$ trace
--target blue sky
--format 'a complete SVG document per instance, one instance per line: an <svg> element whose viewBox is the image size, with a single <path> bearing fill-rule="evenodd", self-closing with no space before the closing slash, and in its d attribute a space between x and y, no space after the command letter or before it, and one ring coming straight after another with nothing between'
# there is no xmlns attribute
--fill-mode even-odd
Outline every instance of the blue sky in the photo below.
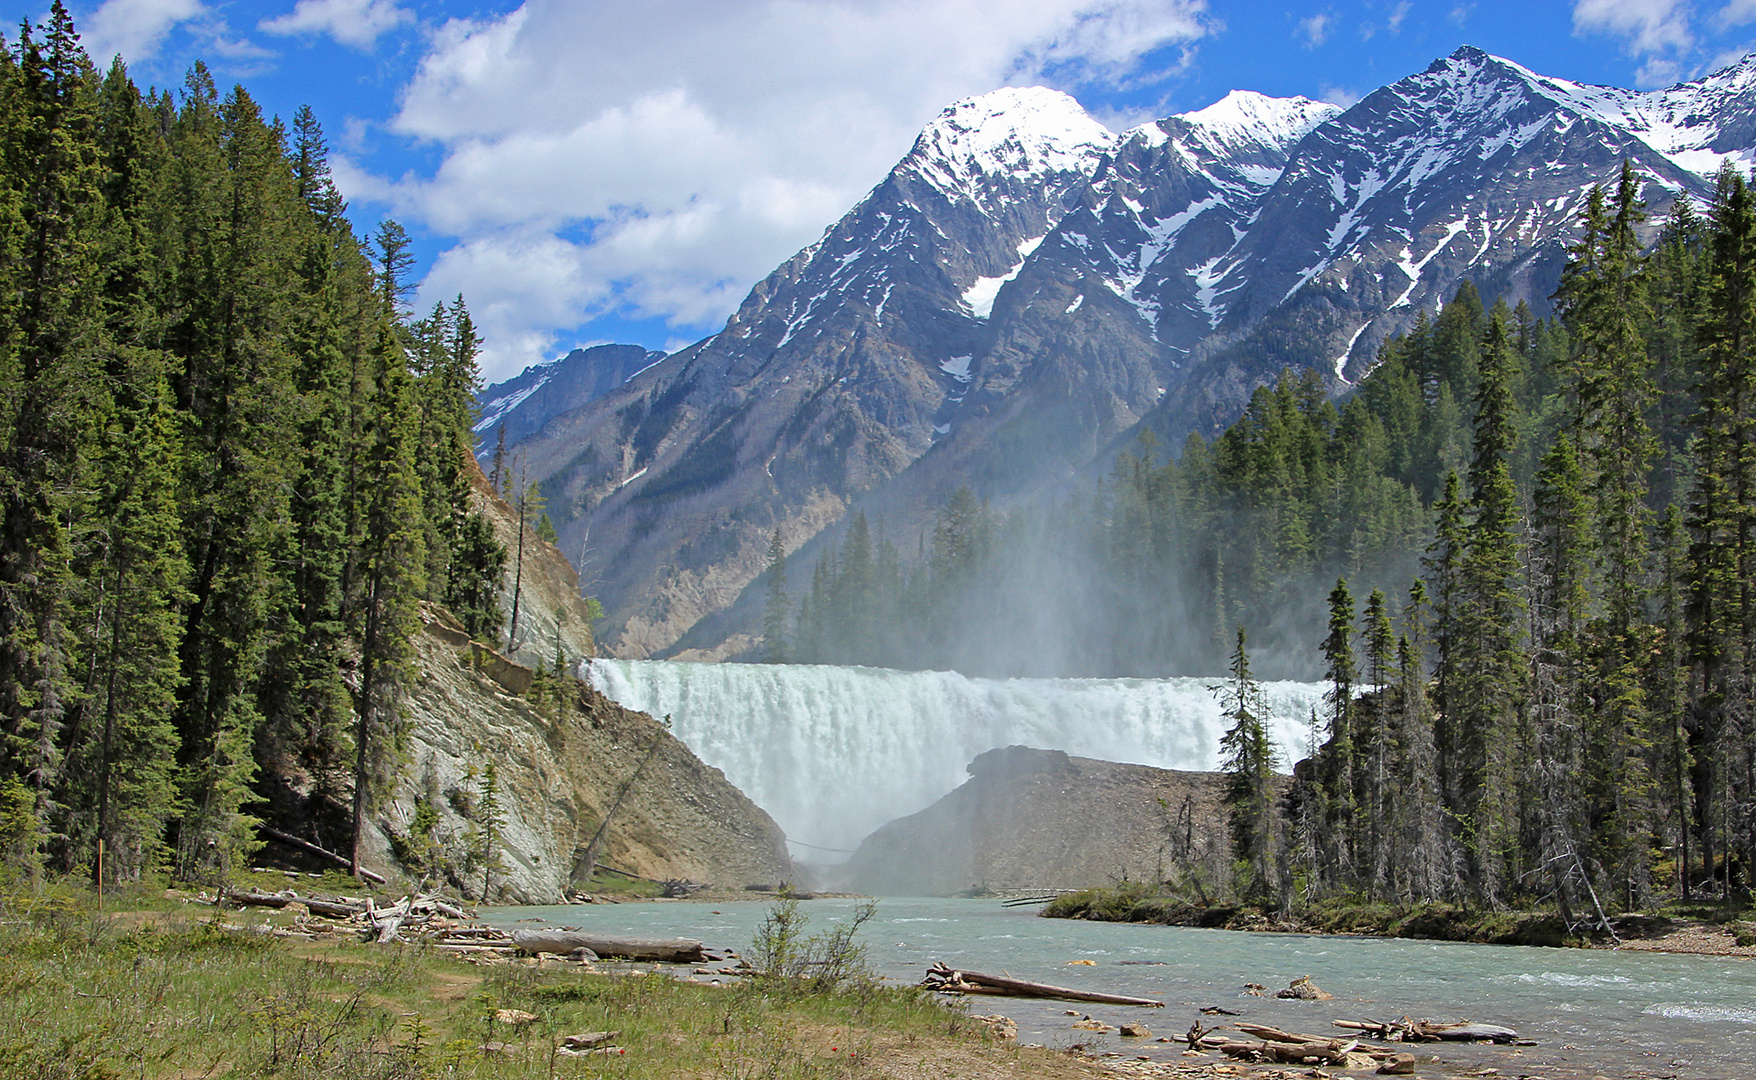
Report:
<svg viewBox="0 0 1756 1080"><path fill-rule="evenodd" d="M267 110L285 116L309 103L329 134L337 178L362 233L392 215L417 238L424 304L462 292L486 333L484 374L496 380L578 345L620 340L670 350L714 332L755 282L842 214L907 150L915 133L948 102L1008 84L1046 84L1068 91L1113 129L1206 106L1233 88L1347 103L1469 43L1545 74L1587 82L1651 88L1705 73L1756 47L1756 0L1524 0L1290 0L606 0L529 0L524 5L416 0L70 0L75 19L100 65L119 50L142 85L175 86L194 59L204 59L222 83L242 82ZM11 25L47 10L36 2L12 7Z"/></svg>

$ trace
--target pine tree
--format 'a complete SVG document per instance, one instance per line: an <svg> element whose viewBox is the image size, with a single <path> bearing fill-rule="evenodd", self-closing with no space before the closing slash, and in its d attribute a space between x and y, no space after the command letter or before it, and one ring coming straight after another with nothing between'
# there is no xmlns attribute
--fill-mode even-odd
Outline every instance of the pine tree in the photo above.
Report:
<svg viewBox="0 0 1756 1080"><path fill-rule="evenodd" d="M360 583L362 594L355 603L361 622L360 684L356 693L355 762L352 807L351 871L357 876L366 811L395 778L401 733L400 698L413 673L412 637L417 628L417 604L424 588L420 489L414 462L413 386L403 361L402 347L387 321L382 334L376 377L377 401L361 471L367 485Z"/></svg>
<svg viewBox="0 0 1756 1080"><path fill-rule="evenodd" d="M1265 897L1283 885L1276 872L1280 834L1273 776L1277 756L1262 724L1266 711L1260 686L1251 673L1243 628L1238 629L1231 665L1231 681L1222 694L1222 714L1232 722L1221 742L1221 771L1226 775L1225 802L1234 855L1245 878L1241 891L1251 897Z"/></svg>
<svg viewBox="0 0 1756 1080"><path fill-rule="evenodd" d="M786 556L779 527L773 531L769 547L763 630L762 654L764 663L778 664L787 662L786 634L786 621L790 608L786 590L785 569Z"/></svg>
<svg viewBox="0 0 1756 1080"><path fill-rule="evenodd" d="M1471 520L1448 613L1453 622L1445 688L1446 725L1456 756L1452 791L1471 887L1483 900L1500 901L1511 870L1506 858L1517 844L1512 755L1519 742L1525 698L1523 646L1526 614L1519 586L1522 552L1519 503L1506 458L1512 446L1511 396L1507 387L1510 347L1505 321L1496 311L1481 354L1471 475Z"/></svg>
<svg viewBox="0 0 1756 1080"><path fill-rule="evenodd" d="M1357 815L1355 783L1357 734L1353 722L1356 711L1354 693L1358 673L1352 642L1355 607L1344 580L1338 580L1329 597L1329 633L1323 643L1329 719L1328 736L1319 765L1320 815L1314 830L1319 867L1323 873L1337 881L1351 884L1358 881L1354 844Z"/></svg>
<svg viewBox="0 0 1756 1080"><path fill-rule="evenodd" d="M79 690L72 664L70 548L66 524L72 515L79 446L90 422L84 392L101 384L86 368L99 312L98 234L102 207L94 78L65 7L55 0L40 41L28 21L21 30L4 117L0 118L6 188L0 195L0 370L8 390L0 423L0 644L0 776L18 780L35 793L31 819L46 826L60 762L61 727Z"/></svg>

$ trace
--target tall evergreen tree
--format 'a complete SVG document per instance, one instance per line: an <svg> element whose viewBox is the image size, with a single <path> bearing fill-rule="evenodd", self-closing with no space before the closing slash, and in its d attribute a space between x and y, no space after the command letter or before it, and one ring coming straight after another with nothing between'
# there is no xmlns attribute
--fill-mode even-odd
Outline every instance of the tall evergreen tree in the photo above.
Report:
<svg viewBox="0 0 1756 1080"><path fill-rule="evenodd" d="M1263 725L1266 709L1261 688L1250 669L1244 629L1238 629L1231 667L1231 680L1222 693L1222 713L1232 722L1221 742L1221 768L1226 777L1225 797L1233 852L1240 864L1245 894L1266 897L1284 885L1277 873L1276 858L1281 838L1274 788L1275 751Z"/></svg>

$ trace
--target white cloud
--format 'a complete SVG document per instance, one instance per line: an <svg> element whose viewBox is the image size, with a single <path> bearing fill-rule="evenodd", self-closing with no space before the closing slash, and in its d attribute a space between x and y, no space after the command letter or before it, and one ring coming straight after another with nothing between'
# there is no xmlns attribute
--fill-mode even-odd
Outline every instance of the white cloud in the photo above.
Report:
<svg viewBox="0 0 1756 1080"><path fill-rule="evenodd" d="M1145 69L1149 53L1194 44L1214 27L1203 0L649 0L639 5L532 0L499 19L452 20L436 28L392 128L407 136L439 143L442 163L428 175L381 181L338 167L337 182L351 199L381 199L402 217L459 239L437 262L423 289L423 303L463 291L489 336L483 367L495 379L544 355L556 334L610 309L691 329L723 320L753 283L843 213L906 151L921 126L951 101L1007 84L1114 85L1163 77Z"/></svg>
<svg viewBox="0 0 1756 1080"><path fill-rule="evenodd" d="M1344 88L1324 85L1318 96L1321 101L1338 106L1344 110L1351 107L1360 100L1361 95Z"/></svg>
<svg viewBox="0 0 1756 1080"><path fill-rule="evenodd" d="M1332 16L1327 13L1319 13L1298 22L1298 32L1305 40L1306 48L1315 48L1322 45L1328 39L1331 29Z"/></svg>
<svg viewBox="0 0 1756 1080"><path fill-rule="evenodd" d="M1412 0L1401 0L1391 12L1388 18L1387 27L1392 34L1398 34L1412 6Z"/></svg>
<svg viewBox="0 0 1756 1080"><path fill-rule="evenodd" d="M1648 59L1637 69L1635 77L1636 84L1643 87L1654 87L1671 85L1681 81L1684 76L1684 66L1677 60L1654 57Z"/></svg>
<svg viewBox="0 0 1756 1080"><path fill-rule="evenodd" d="M109 0L80 22L82 44L99 68L107 67L110 59L120 53L129 64L144 61L154 56L168 33L180 23L206 15L207 10L200 0Z"/></svg>
<svg viewBox="0 0 1756 1080"><path fill-rule="evenodd" d="M363 50L371 49L381 35L399 25L415 21L413 12L396 5L395 0L298 0L292 12L262 20L257 26L265 32L282 35L304 35L327 34L340 44Z"/></svg>
<svg viewBox="0 0 1756 1080"><path fill-rule="evenodd" d="M1630 56L1665 52L1687 52L1695 43L1689 25L1689 7L1686 0L1576 0L1573 13L1574 33L1603 33L1624 38Z"/></svg>
<svg viewBox="0 0 1756 1080"><path fill-rule="evenodd" d="M1756 0L1731 0L1715 17L1721 27L1739 26L1756 21Z"/></svg>

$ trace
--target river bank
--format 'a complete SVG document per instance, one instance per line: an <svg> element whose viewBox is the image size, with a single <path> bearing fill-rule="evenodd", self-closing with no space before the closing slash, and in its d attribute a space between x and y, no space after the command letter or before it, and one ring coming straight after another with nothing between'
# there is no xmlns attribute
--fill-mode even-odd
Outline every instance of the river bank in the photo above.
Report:
<svg viewBox="0 0 1756 1080"><path fill-rule="evenodd" d="M1570 926L1552 911L1495 910L1434 903L1412 907L1362 903L1328 903L1290 914L1241 903L1203 903L1165 894L1149 885L1125 885L1063 894L1044 906L1042 916L1086 921L1121 922L1289 934L1366 936L1487 944L1645 951L1756 959L1756 913L1746 904L1714 902L1678 903L1656 911L1626 913L1608 918L1609 926Z"/></svg>

